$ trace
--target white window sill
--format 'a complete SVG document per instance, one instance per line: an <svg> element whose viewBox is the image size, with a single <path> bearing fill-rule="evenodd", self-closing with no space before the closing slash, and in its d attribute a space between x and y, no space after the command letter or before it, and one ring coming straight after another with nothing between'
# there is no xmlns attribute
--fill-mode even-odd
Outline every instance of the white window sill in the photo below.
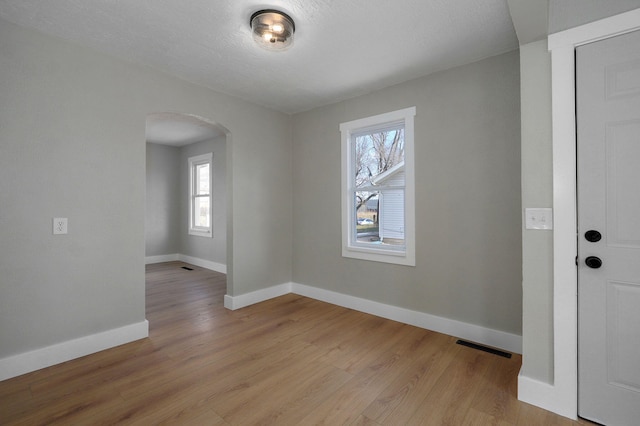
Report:
<svg viewBox="0 0 640 426"><path fill-rule="evenodd" d="M211 232L209 231L202 231L189 229L189 235L204 237L212 238L213 236Z"/></svg>
<svg viewBox="0 0 640 426"><path fill-rule="evenodd" d="M360 247L343 247L342 254L343 257L372 261L395 264L407 266L415 266L415 256L405 251L373 249Z"/></svg>

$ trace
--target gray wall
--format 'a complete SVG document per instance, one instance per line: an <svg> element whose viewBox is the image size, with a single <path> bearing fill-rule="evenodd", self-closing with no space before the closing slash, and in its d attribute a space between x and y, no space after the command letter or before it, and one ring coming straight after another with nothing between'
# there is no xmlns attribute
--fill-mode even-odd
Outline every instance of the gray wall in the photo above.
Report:
<svg viewBox="0 0 640 426"><path fill-rule="evenodd" d="M226 265L226 157L225 138L221 137L213 140L196 143L181 147L179 159L180 181L179 203L181 212L180 220L174 224L180 234L180 243L178 253ZM188 231L189 221L189 177L188 158L194 156L213 152L213 189L212 210L213 238L189 235Z"/></svg>
<svg viewBox="0 0 640 426"><path fill-rule="evenodd" d="M141 321L145 318L144 282L145 232L145 121L148 113L171 111L189 113L212 120L229 130L227 157L228 214L233 218L228 228L229 294L235 295L291 281L292 264L291 125L290 117L134 64L128 63L0 20L0 276L0 358ZM69 235L52 236L52 217L69 217ZM255 220L254 205L260 205L260 220Z"/></svg>
<svg viewBox="0 0 640 426"><path fill-rule="evenodd" d="M517 334L521 333L522 282L521 267L520 112L518 51L506 54L418 79L367 95L294 116L293 127L293 202L293 282L304 284ZM415 122L416 212L416 268L341 258L340 155L339 123L416 105L417 109Z"/></svg>
<svg viewBox="0 0 640 426"><path fill-rule="evenodd" d="M635 9L640 7L640 0L549 0L549 34L561 31L604 18Z"/></svg>
<svg viewBox="0 0 640 426"><path fill-rule="evenodd" d="M553 207L553 192L551 118L551 59L546 40L521 46L520 51L522 154L522 208ZM521 374L550 384L553 380L553 231L525 230L523 225L522 237L523 253L523 363Z"/></svg>
<svg viewBox="0 0 640 426"><path fill-rule="evenodd" d="M181 210L178 196L181 190L181 176L179 164L181 148L151 143L146 143L146 198L145 221L145 256L154 256L180 253L180 230L178 225L180 221Z"/></svg>

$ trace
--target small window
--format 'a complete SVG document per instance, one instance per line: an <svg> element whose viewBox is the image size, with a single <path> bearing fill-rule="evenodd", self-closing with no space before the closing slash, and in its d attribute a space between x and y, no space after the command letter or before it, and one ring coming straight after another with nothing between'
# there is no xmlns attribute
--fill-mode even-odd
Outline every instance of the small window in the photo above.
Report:
<svg viewBox="0 0 640 426"><path fill-rule="evenodd" d="M190 177L190 211L189 234L199 236L212 237L212 198L211 194L212 186L212 153L211 153L188 158Z"/></svg>
<svg viewBox="0 0 640 426"><path fill-rule="evenodd" d="M343 256L353 258L415 266L415 235L413 145L415 107L340 124L342 139L342 224Z"/></svg>

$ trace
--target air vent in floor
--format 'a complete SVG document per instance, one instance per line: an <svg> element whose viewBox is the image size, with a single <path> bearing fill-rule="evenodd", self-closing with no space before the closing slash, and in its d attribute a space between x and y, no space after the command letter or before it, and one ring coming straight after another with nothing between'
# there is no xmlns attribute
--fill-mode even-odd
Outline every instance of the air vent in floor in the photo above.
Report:
<svg viewBox="0 0 640 426"><path fill-rule="evenodd" d="M475 349L487 352L496 355L501 356L507 358L511 358L512 354L507 352L481 345L466 341L462 340L458 340L456 343L460 345L466 346Z"/></svg>

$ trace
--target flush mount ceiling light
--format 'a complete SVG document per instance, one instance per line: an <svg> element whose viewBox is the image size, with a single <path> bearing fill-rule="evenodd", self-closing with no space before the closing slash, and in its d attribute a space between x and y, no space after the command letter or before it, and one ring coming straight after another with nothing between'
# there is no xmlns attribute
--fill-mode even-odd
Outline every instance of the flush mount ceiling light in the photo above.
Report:
<svg viewBox="0 0 640 426"><path fill-rule="evenodd" d="M264 9L251 14L250 23L253 39L262 47L266 49L278 51L288 49L293 43L293 35L295 31L295 25L293 19L285 13L271 9Z"/></svg>

